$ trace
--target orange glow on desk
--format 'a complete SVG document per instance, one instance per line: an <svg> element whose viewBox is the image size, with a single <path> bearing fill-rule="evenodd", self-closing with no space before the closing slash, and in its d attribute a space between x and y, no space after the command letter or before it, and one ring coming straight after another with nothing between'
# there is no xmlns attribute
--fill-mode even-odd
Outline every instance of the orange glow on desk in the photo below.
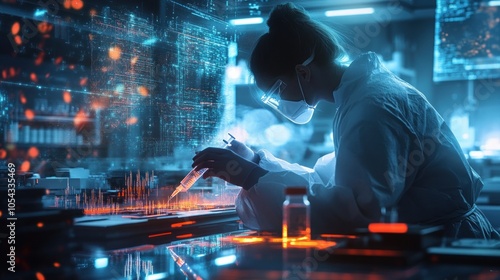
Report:
<svg viewBox="0 0 500 280"><path fill-rule="evenodd" d="M407 224L403 223L370 223L368 227L369 231L373 233L405 233L409 230Z"/></svg>
<svg viewBox="0 0 500 280"><path fill-rule="evenodd" d="M163 236L169 235L173 232L163 232L165 233L161 233L148 235L149 238L153 238Z"/></svg>
<svg viewBox="0 0 500 280"><path fill-rule="evenodd" d="M359 238L355 235L351 235L335 234L321 234L320 236L323 238L341 238L354 239Z"/></svg>
<svg viewBox="0 0 500 280"><path fill-rule="evenodd" d="M195 224L197 222L195 221L184 221L186 222L181 222L172 224L171 227L174 228L179 228L185 225Z"/></svg>

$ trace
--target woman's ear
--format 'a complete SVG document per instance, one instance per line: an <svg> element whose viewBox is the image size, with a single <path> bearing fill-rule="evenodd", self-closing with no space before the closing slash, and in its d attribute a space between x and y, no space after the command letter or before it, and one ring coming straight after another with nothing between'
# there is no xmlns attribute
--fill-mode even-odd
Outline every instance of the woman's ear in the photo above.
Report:
<svg viewBox="0 0 500 280"><path fill-rule="evenodd" d="M304 80L308 82L310 81L311 73L311 69L307 66L301 64L297 64L295 67L297 74L298 75Z"/></svg>

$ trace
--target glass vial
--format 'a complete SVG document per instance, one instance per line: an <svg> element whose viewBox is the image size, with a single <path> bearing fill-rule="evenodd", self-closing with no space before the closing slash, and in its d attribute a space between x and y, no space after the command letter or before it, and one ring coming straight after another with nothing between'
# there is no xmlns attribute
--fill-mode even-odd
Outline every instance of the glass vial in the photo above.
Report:
<svg viewBox="0 0 500 280"><path fill-rule="evenodd" d="M297 240L311 240L310 221L310 204L307 198L307 189L304 187L288 187L285 191L285 200L283 204L283 213L282 232L283 242L287 242Z"/></svg>

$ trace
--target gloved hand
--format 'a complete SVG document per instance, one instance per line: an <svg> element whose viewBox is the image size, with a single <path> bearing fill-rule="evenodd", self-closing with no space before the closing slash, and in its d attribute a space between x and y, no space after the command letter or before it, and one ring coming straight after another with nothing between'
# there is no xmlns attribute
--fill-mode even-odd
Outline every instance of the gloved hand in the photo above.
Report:
<svg viewBox="0 0 500 280"><path fill-rule="evenodd" d="M195 170L199 170L207 167L208 169L203 176L204 180L209 177L218 177L232 184L242 187L247 190L257 183L260 177L264 176L268 172L255 163L240 156L233 151L228 149L209 147L198 153L193 157L193 162L192 167L195 167Z"/></svg>
<svg viewBox="0 0 500 280"><path fill-rule="evenodd" d="M234 152L238 155L245 159L253 162L257 164L259 163L260 159L260 157L251 149L243 143L236 140L232 140L230 144L225 148Z"/></svg>

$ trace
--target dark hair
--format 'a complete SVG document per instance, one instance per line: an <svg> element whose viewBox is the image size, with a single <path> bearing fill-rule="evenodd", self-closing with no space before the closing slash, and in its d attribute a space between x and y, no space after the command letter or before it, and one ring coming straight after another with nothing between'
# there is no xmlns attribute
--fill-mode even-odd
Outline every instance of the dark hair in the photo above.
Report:
<svg viewBox="0 0 500 280"><path fill-rule="evenodd" d="M251 55L250 64L250 69L254 75L263 75L269 77L273 77L285 74L289 74L293 72L296 65L304 62L314 51L315 55L314 60L320 63L329 63L343 56L345 52L339 42L338 36L329 28L323 24L311 18L304 9L298 7L291 3L276 5L272 11L267 22L270 31L260 37Z"/></svg>

